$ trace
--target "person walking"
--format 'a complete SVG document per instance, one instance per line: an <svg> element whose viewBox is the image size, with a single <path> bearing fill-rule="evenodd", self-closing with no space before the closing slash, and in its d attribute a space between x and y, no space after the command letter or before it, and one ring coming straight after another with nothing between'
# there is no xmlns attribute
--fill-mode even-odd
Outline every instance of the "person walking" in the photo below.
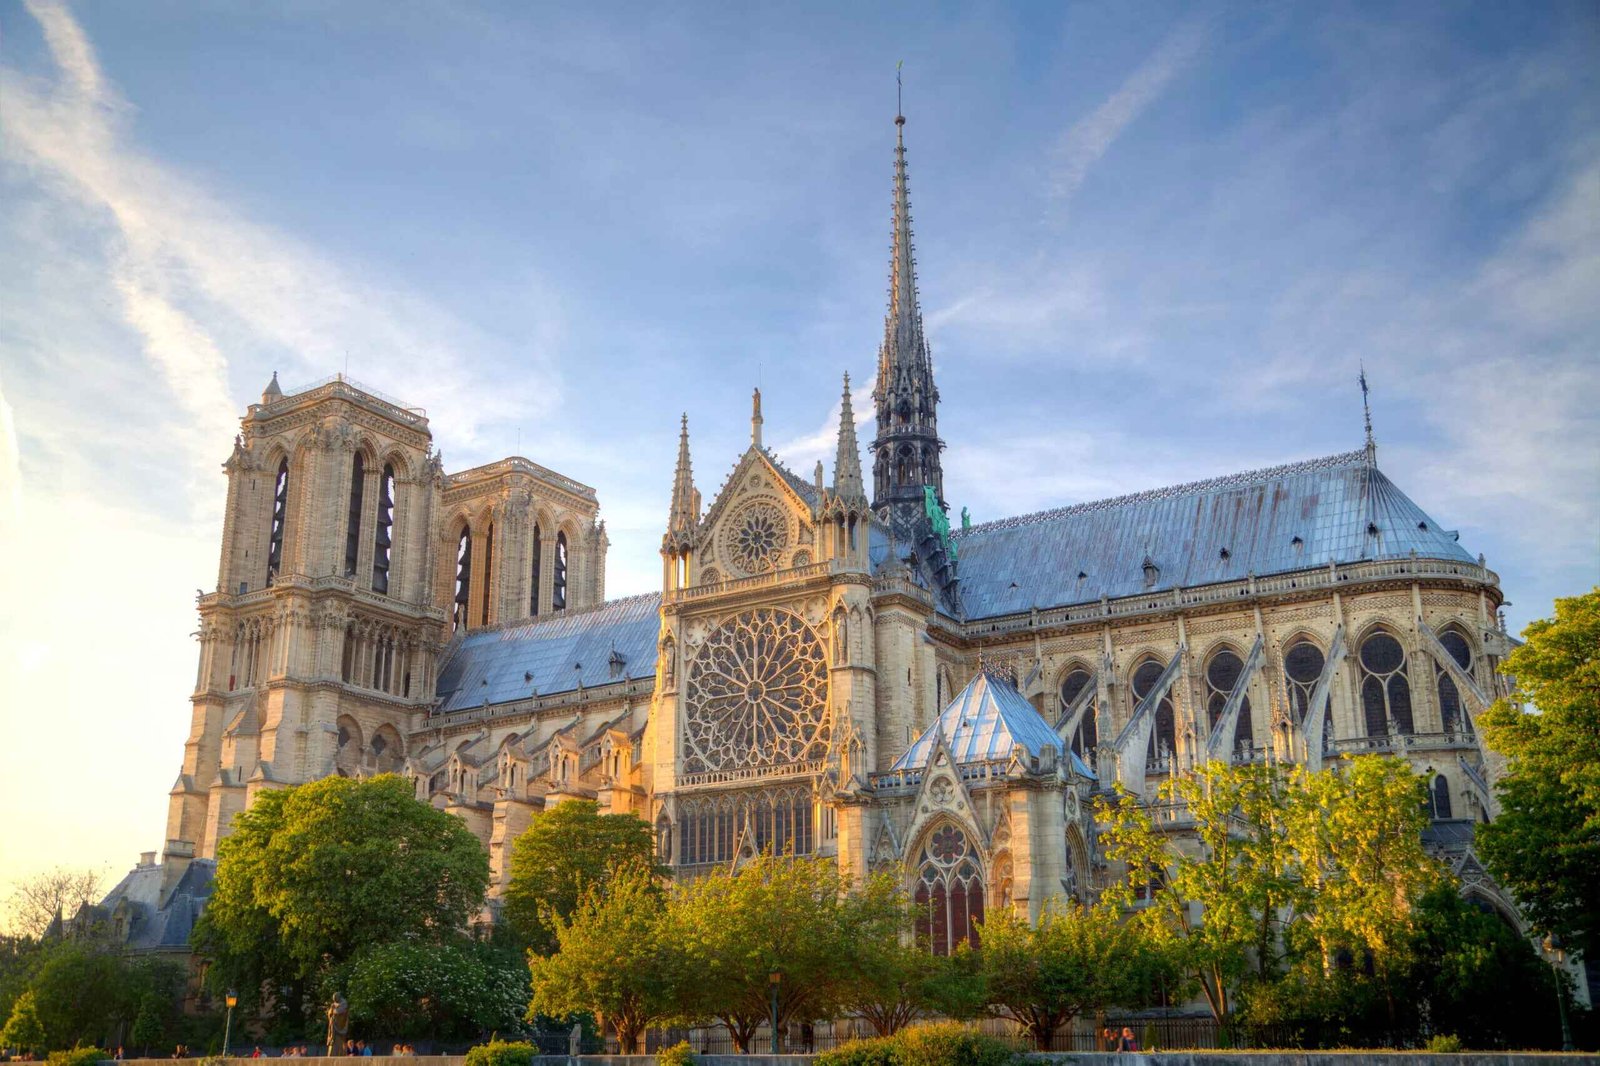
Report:
<svg viewBox="0 0 1600 1066"><path fill-rule="evenodd" d="M1121 1038L1119 1042L1118 1050L1126 1052L1137 1052L1139 1049L1139 1045L1133 1030L1129 1027L1124 1026L1121 1031Z"/></svg>

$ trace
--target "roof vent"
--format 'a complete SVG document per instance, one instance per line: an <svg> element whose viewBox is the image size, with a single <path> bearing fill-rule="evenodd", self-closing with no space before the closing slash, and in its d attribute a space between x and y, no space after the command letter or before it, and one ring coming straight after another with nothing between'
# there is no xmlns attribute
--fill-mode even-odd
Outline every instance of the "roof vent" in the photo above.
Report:
<svg viewBox="0 0 1600 1066"><path fill-rule="evenodd" d="M1428 531L1428 526L1426 521L1419 521L1417 527L1420 531Z"/></svg>
<svg viewBox="0 0 1600 1066"><path fill-rule="evenodd" d="M525 671L524 676L525 682L531 682L533 678L531 671Z"/></svg>
<svg viewBox="0 0 1600 1066"><path fill-rule="evenodd" d="M1142 566L1146 587L1150 587L1154 586L1159 578L1160 573L1159 568L1148 555L1144 559Z"/></svg>
<svg viewBox="0 0 1600 1066"><path fill-rule="evenodd" d="M1379 529L1375 523L1369 522L1366 528L1367 536L1377 536L1379 533Z"/></svg>
<svg viewBox="0 0 1600 1066"><path fill-rule="evenodd" d="M1225 561L1231 558L1231 552L1225 547L1220 550L1220 559Z"/></svg>
<svg viewBox="0 0 1600 1066"><path fill-rule="evenodd" d="M1077 579L1080 581L1086 580L1087 576L1085 571L1080 570L1077 575Z"/></svg>
<svg viewBox="0 0 1600 1066"><path fill-rule="evenodd" d="M1291 541L1292 547L1298 550L1304 548L1304 541L1300 536L1296 535Z"/></svg>

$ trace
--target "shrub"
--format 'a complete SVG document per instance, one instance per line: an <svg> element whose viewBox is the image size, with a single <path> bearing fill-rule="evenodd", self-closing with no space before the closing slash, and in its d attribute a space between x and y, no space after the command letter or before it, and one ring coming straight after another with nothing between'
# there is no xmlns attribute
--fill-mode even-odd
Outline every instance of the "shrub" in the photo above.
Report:
<svg viewBox="0 0 1600 1066"><path fill-rule="evenodd" d="M896 1037L878 1037L852 1040L818 1055L814 1066L900 1066Z"/></svg>
<svg viewBox="0 0 1600 1066"><path fill-rule="evenodd" d="M980 1033L972 1028L957 1022L943 1022L913 1026L903 1029L890 1038L895 1043L895 1066L1009 1066L1017 1057L1015 1050L1003 1040Z"/></svg>
<svg viewBox="0 0 1600 1066"><path fill-rule="evenodd" d="M463 1066L532 1066L533 1061L538 1052L532 1044L524 1042L511 1042L492 1040L488 1043L475 1046L468 1050Z"/></svg>
<svg viewBox="0 0 1600 1066"><path fill-rule="evenodd" d="M112 1059L111 1053L95 1047L83 1048L79 1047L68 1051L57 1051L49 1053L46 1060L47 1066L94 1066L101 1061Z"/></svg>
<svg viewBox="0 0 1600 1066"><path fill-rule="evenodd" d="M695 1058L687 1041L682 1041L670 1047L664 1047L658 1050L656 1057L656 1066L694 1066Z"/></svg>
<svg viewBox="0 0 1600 1066"><path fill-rule="evenodd" d="M1428 1042L1427 1051L1431 1053L1460 1053L1463 1049L1462 1042L1458 1036L1449 1034L1439 1034L1432 1037Z"/></svg>

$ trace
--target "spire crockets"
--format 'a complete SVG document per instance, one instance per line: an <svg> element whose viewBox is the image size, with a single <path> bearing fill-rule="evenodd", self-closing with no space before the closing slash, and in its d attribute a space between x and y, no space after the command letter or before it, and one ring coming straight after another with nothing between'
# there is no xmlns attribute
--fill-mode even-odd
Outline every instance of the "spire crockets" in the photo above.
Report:
<svg viewBox="0 0 1600 1066"><path fill-rule="evenodd" d="M877 417L877 438L873 441L874 495L872 507L881 513L892 510L891 520L899 524L923 512L924 486L931 486L938 502L943 506L942 473L939 453L943 446L936 429L937 392L917 298L907 174L903 136L904 115L896 115L897 141L895 152L890 293L874 394Z"/></svg>
<svg viewBox="0 0 1600 1066"><path fill-rule="evenodd" d="M851 399L849 374L845 373L843 381L843 388L834 473L834 494L842 499L855 500L864 499L865 494Z"/></svg>
<svg viewBox="0 0 1600 1066"><path fill-rule="evenodd" d="M699 499L693 485L686 412L681 421L680 440L666 540L668 547L683 550L689 546L699 521Z"/></svg>

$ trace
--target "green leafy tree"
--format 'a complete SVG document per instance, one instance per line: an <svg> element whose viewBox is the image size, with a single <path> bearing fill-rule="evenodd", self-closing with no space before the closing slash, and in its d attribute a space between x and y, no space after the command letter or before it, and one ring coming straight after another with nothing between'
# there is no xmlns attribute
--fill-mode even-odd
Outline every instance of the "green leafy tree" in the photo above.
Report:
<svg viewBox="0 0 1600 1066"><path fill-rule="evenodd" d="M1042 1052L1049 1050L1050 1036L1080 1014L1100 1010L1110 1005L1139 1006L1154 961L1148 940L1136 927L1123 923L1113 902L1090 909L1075 902L1059 907L1052 901L1034 926L1009 908L988 914L982 926L982 945L979 951L991 1013L1014 1020Z"/></svg>
<svg viewBox="0 0 1600 1066"><path fill-rule="evenodd" d="M348 997L352 1020L369 1024L368 1030L399 1038L415 1037L454 1038L469 1037L482 1032L514 1033L519 1027L528 1000L526 964L519 956L474 943L423 944L409 941L380 944L359 954L340 976Z"/></svg>
<svg viewBox="0 0 1600 1066"><path fill-rule="evenodd" d="M157 993L148 992L142 998L130 1032L130 1042L148 1056L150 1047L164 1044L172 1004Z"/></svg>
<svg viewBox="0 0 1600 1066"><path fill-rule="evenodd" d="M778 1025L828 1016L845 995L848 973L840 961L851 957L858 930L876 928L880 922L895 922L898 902L875 887L846 899L846 886L835 864L828 860L768 855L755 858L735 872L718 872L681 887L670 910L672 937L684 948L696 977L682 1006L685 1014L722 1020L740 1051L748 1051L756 1030L767 1023L775 973Z"/></svg>
<svg viewBox="0 0 1600 1066"><path fill-rule="evenodd" d="M504 893L503 916L520 943L542 954L553 950L555 919L570 917L588 887L603 883L619 868L637 865L654 866L654 846L648 824L633 814L601 814L595 801L567 801L535 816L529 828L515 840L511 854L509 882Z"/></svg>
<svg viewBox="0 0 1600 1066"><path fill-rule="evenodd" d="M846 954L839 958L840 980L836 995L837 1004L849 1013L865 1018L879 1036L889 1036L917 1019L940 1013L952 1006L950 966L927 951L902 941L901 931L911 925L908 896L896 877L888 873L874 875L863 885L847 893L840 902L841 943Z"/></svg>
<svg viewBox="0 0 1600 1066"><path fill-rule="evenodd" d="M0 1033L0 1047L35 1053L43 1050L46 1040L45 1028L39 1014L33 991L24 991L15 1002L8 1019Z"/></svg>
<svg viewBox="0 0 1600 1066"><path fill-rule="evenodd" d="M691 973L671 936L664 934L666 907L663 891L651 869L634 866L618 870L603 883L589 886L571 917L553 917L556 950L547 955L529 952L532 995L527 1014L561 1017L587 1011L613 1030L623 1053L640 1052L646 1027L678 1012L681 984Z"/></svg>
<svg viewBox="0 0 1600 1066"><path fill-rule="evenodd" d="M1592 957L1600 950L1600 591L1599 587L1584 595L1555 600L1555 618L1533 621L1523 632L1524 643L1505 658L1499 669L1516 681L1516 701L1500 700L1477 720L1489 747L1507 757L1507 767L1495 786L1501 809L1496 820L1477 826L1477 847L1492 874L1514 892L1525 915L1538 930L1559 935L1569 947Z"/></svg>
<svg viewBox="0 0 1600 1066"><path fill-rule="evenodd" d="M312 978L375 945L404 940L433 945L453 939L482 904L488 878L487 858L480 843L458 819L415 799L411 785L393 774L358 781L338 776L280 791L267 791L234 820L234 832L220 843L214 893L194 934L196 947L216 961L208 980L233 984L243 994L265 982L277 985L295 983L303 992Z"/></svg>

